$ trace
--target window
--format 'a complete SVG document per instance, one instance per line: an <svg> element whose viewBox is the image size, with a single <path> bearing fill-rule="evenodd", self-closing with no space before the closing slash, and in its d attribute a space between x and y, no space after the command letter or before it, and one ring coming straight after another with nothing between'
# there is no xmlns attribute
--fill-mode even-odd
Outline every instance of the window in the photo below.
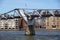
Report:
<svg viewBox="0 0 60 40"><path fill-rule="evenodd" d="M9 29L11 29L10 27Z"/></svg>
<svg viewBox="0 0 60 40"><path fill-rule="evenodd" d="M4 28L7 29L9 28Z"/></svg>
<svg viewBox="0 0 60 40"><path fill-rule="evenodd" d="M18 26L16 26L16 29L18 29Z"/></svg>
<svg viewBox="0 0 60 40"><path fill-rule="evenodd" d="M11 28L14 29L16 28Z"/></svg>
<svg viewBox="0 0 60 40"><path fill-rule="evenodd" d="M18 28L18 22L15 22L16 28L17 30Z"/></svg>
<svg viewBox="0 0 60 40"><path fill-rule="evenodd" d="M8 29L8 24L6 22L5 27L5 29Z"/></svg>
<svg viewBox="0 0 60 40"><path fill-rule="evenodd" d="M3 29L2 27L1 29Z"/></svg>
<svg viewBox="0 0 60 40"><path fill-rule="evenodd" d="M56 28L56 25L52 25L52 28Z"/></svg>

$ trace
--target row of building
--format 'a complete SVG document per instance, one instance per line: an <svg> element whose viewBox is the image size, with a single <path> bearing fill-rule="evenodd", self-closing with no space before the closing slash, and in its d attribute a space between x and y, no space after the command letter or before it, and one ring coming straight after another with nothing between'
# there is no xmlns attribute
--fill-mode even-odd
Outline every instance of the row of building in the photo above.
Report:
<svg viewBox="0 0 60 40"><path fill-rule="evenodd" d="M55 13L51 14L49 11L45 11L41 14L40 13L42 13L40 12L42 11L36 13L35 11L35 14L31 14L32 15L36 15L38 13L40 14L41 15L38 15L40 17L36 17L34 18L35 22L34 27L40 28L51 29L60 29L60 12L57 10L53 12ZM20 30L21 28L26 29L27 24L25 22L22 18L18 18L6 19L2 18L4 19L0 19L0 30Z"/></svg>
<svg viewBox="0 0 60 40"><path fill-rule="evenodd" d="M55 10L52 15L49 11L45 12L42 13L45 13L41 16L45 18L44 21L43 25L47 28L45 29L60 29L60 12L57 10Z"/></svg>
<svg viewBox="0 0 60 40"><path fill-rule="evenodd" d="M37 18L35 24L37 27L37 29L39 25L41 27L39 28L51 29L60 29L60 12L57 10L53 11L52 13L47 10L47 11L42 12L42 13L40 17L41 18Z"/></svg>
<svg viewBox="0 0 60 40"><path fill-rule="evenodd" d="M60 29L60 11L58 10L52 11L54 12L47 11L49 10L41 12L41 10L38 12L33 12L35 13L31 15L35 16L34 15L38 15L40 17L35 17L34 21L35 19L35 23L34 26L38 28L42 28L49 29ZM37 13L38 13L39 14L37 14Z"/></svg>
<svg viewBox="0 0 60 40"><path fill-rule="evenodd" d="M0 22L0 30L16 30L17 29L18 30L19 29L18 20L19 19L1 19Z"/></svg>

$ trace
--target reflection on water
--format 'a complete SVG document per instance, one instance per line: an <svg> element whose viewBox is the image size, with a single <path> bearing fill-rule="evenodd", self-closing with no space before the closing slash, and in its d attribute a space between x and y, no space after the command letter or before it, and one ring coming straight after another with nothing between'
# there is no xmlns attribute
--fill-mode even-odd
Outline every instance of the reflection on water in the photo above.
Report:
<svg viewBox="0 0 60 40"><path fill-rule="evenodd" d="M27 36L22 33L23 34L20 34L17 32L18 33L14 32L5 32L7 33L3 32L0 32L0 40L59 40L60 38L60 36L55 35L55 36L50 35L52 36L43 36L39 35L31 36Z"/></svg>

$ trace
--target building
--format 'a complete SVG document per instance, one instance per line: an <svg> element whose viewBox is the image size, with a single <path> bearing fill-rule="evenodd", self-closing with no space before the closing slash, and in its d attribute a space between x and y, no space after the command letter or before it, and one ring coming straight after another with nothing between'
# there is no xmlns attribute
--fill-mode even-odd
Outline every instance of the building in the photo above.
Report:
<svg viewBox="0 0 60 40"><path fill-rule="evenodd" d="M54 11L54 15L49 17L46 17L46 22L45 20L46 24L46 29L60 29L60 15L58 11Z"/></svg>
<svg viewBox="0 0 60 40"><path fill-rule="evenodd" d="M18 21L18 19L0 19L0 30L19 30Z"/></svg>
<svg viewBox="0 0 60 40"><path fill-rule="evenodd" d="M34 26L38 27L36 28L40 28L44 27L44 18L42 17L43 18L39 17L37 18L35 18L35 25Z"/></svg>

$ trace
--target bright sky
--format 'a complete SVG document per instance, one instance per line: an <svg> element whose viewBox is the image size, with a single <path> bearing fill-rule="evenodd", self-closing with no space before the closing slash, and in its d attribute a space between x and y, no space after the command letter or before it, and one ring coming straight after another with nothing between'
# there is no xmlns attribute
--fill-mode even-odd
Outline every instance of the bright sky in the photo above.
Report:
<svg viewBox="0 0 60 40"><path fill-rule="evenodd" d="M28 8L33 9L31 8L35 9L33 8L38 9L36 8L41 9L60 9L60 0L0 0L0 13L4 13L13 9L18 8Z"/></svg>

